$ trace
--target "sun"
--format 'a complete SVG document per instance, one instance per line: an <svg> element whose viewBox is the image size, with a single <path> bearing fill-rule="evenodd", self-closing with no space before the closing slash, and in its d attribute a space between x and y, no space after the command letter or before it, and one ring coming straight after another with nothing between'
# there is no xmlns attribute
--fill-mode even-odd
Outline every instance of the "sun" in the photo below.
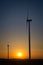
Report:
<svg viewBox="0 0 43 65"><path fill-rule="evenodd" d="M22 59L23 55L22 52L18 52L17 54L17 58L20 59Z"/></svg>
<svg viewBox="0 0 43 65"><path fill-rule="evenodd" d="M20 53L19 51L18 56L21 57L22 55L21 51Z"/></svg>
<svg viewBox="0 0 43 65"><path fill-rule="evenodd" d="M28 57L26 52L22 51L15 51L17 52L13 53L13 58L18 59L27 59Z"/></svg>

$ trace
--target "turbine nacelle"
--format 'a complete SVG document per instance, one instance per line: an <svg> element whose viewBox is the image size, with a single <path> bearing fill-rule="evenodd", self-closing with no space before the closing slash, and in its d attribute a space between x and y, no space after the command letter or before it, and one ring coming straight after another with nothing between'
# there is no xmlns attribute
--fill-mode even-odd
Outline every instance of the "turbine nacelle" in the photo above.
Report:
<svg viewBox="0 0 43 65"><path fill-rule="evenodd" d="M27 19L27 23L28 22L32 21L32 19Z"/></svg>

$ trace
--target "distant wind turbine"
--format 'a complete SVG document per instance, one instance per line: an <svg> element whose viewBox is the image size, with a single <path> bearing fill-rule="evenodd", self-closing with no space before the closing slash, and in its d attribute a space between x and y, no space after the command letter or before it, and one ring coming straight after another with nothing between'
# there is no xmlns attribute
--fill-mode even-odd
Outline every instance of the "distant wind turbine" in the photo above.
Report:
<svg viewBox="0 0 43 65"><path fill-rule="evenodd" d="M9 44L7 44L8 54L8 60L9 58Z"/></svg>

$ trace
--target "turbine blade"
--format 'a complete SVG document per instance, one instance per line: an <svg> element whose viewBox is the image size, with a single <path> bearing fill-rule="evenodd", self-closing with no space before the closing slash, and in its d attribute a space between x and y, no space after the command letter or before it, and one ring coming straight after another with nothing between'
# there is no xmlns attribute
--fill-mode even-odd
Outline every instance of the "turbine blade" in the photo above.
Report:
<svg viewBox="0 0 43 65"><path fill-rule="evenodd" d="M26 33L27 31L27 20L26 22Z"/></svg>

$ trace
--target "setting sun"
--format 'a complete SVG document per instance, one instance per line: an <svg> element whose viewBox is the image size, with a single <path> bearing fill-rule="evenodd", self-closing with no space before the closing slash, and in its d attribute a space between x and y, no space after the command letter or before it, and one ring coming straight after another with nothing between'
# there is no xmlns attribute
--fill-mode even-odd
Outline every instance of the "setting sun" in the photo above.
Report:
<svg viewBox="0 0 43 65"><path fill-rule="evenodd" d="M17 52L19 51L15 52L14 57L14 58L19 59L24 59L28 58L28 57L27 53L26 53L22 51Z"/></svg>
<svg viewBox="0 0 43 65"><path fill-rule="evenodd" d="M21 51L20 53L19 51L18 56L21 57L22 55Z"/></svg>
<svg viewBox="0 0 43 65"><path fill-rule="evenodd" d="M17 58L20 59L22 59L23 55L23 53L22 52L18 52L17 54Z"/></svg>

